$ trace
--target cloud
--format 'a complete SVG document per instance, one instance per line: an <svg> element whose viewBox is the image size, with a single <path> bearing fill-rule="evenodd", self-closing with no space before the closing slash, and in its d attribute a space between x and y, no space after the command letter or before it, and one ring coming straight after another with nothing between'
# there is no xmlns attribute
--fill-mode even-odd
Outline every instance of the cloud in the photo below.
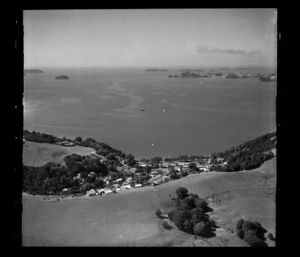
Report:
<svg viewBox="0 0 300 257"><path fill-rule="evenodd" d="M212 53L227 54L236 55L253 56L258 56L262 54L262 52L260 49L256 49L251 51L246 51L239 49L224 49L207 46L198 46L197 48L197 52L200 53Z"/></svg>

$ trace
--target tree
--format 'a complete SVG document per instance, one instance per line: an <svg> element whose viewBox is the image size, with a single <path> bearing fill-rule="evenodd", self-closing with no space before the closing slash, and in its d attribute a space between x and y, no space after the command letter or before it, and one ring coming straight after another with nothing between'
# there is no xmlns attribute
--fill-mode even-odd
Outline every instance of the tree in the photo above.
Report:
<svg viewBox="0 0 300 257"><path fill-rule="evenodd" d="M193 198L191 197L186 197L182 200L181 201L181 202L178 208L178 209L187 210L191 210L195 208L196 206Z"/></svg>
<svg viewBox="0 0 300 257"><path fill-rule="evenodd" d="M200 236L206 237L208 233L210 228L209 227L208 223L202 222L199 223L194 226L194 234Z"/></svg>
<svg viewBox="0 0 300 257"><path fill-rule="evenodd" d="M191 218L188 212L184 211L182 211L178 210L174 215L172 220L179 230L184 231L186 231L187 227L189 226L190 222L188 224L184 222L191 219Z"/></svg>
<svg viewBox="0 0 300 257"><path fill-rule="evenodd" d="M156 216L160 218L162 213L162 211L161 210L157 210L155 213Z"/></svg>
<svg viewBox="0 0 300 257"><path fill-rule="evenodd" d="M111 153L110 153L106 155L107 160L116 160L116 158L115 154Z"/></svg>
<svg viewBox="0 0 300 257"><path fill-rule="evenodd" d="M257 232L254 230L251 229L247 231L244 231L244 238L245 242L249 244L252 247L259 247L264 245L262 240L258 237L257 236Z"/></svg>
<svg viewBox="0 0 300 257"><path fill-rule="evenodd" d="M175 171L171 171L169 172L170 178L170 179L175 180L175 179L179 179L180 178Z"/></svg>
<svg viewBox="0 0 300 257"><path fill-rule="evenodd" d="M126 164L131 167L133 167L136 163L136 161L133 155L132 154L128 154L126 157Z"/></svg>
<svg viewBox="0 0 300 257"><path fill-rule="evenodd" d="M80 137L76 137L75 140L76 141L80 143L82 143L82 138Z"/></svg>
<svg viewBox="0 0 300 257"><path fill-rule="evenodd" d="M194 171L199 171L199 170L196 165L195 163L190 163L189 166L190 169Z"/></svg>
<svg viewBox="0 0 300 257"><path fill-rule="evenodd" d="M197 198L196 204L197 208L200 208L204 210L205 212L208 211L208 204L204 199L200 198L198 200Z"/></svg>
<svg viewBox="0 0 300 257"><path fill-rule="evenodd" d="M177 197L177 198L182 199L183 199L188 196L188 189L181 187L177 189L176 188L176 192L175 190Z"/></svg>
<svg viewBox="0 0 300 257"><path fill-rule="evenodd" d="M244 219L239 219L236 226L236 229L239 230L243 229Z"/></svg>
<svg viewBox="0 0 300 257"><path fill-rule="evenodd" d="M161 223L164 228L168 230L172 229L172 226L165 220L163 221L161 222L163 223Z"/></svg>

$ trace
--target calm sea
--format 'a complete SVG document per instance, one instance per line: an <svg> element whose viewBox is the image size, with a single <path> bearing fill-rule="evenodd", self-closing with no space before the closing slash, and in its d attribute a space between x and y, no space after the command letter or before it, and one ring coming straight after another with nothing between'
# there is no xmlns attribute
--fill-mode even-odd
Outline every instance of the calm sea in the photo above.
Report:
<svg viewBox="0 0 300 257"><path fill-rule="evenodd" d="M77 136L84 138L91 137L100 142L104 142L127 153L131 153L137 158L158 156L177 156L183 154L193 155L208 154L215 152L222 151L268 132L276 131L276 82L263 83L256 79L189 78L168 78L168 74L180 73L178 69L170 70L166 72L143 72L144 69L124 68L94 68L52 69L48 68L41 74L27 74L24 78L24 128L54 135L61 137L73 138ZM237 70L234 72L251 73L267 73L271 71L251 69L251 70ZM55 76L63 74L69 76L70 80L54 80Z"/></svg>

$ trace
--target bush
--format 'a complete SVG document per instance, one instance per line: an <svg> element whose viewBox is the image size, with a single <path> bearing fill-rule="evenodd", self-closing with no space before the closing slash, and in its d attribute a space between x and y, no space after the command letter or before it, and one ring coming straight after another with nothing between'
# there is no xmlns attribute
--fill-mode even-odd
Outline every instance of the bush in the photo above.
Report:
<svg viewBox="0 0 300 257"><path fill-rule="evenodd" d="M206 237L209 230L209 226L208 223L202 222L199 223L194 226L194 234L200 236Z"/></svg>

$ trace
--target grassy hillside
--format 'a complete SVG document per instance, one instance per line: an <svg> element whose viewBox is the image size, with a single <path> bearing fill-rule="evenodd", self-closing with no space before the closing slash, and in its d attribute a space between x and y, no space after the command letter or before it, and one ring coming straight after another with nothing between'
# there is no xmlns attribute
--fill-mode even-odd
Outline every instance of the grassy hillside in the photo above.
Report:
<svg viewBox="0 0 300 257"><path fill-rule="evenodd" d="M75 154L80 155L85 155L91 152L97 152L93 148L87 147L77 146L79 145L68 147L54 144L46 143L39 143L31 141L25 141L23 147L23 165L28 166L38 167L43 165L49 162L60 164L64 164L63 158L67 155Z"/></svg>
<svg viewBox="0 0 300 257"><path fill-rule="evenodd" d="M264 164L258 169L245 172L229 173L212 172L197 174L157 186L158 191L154 191L152 187L146 187L101 197L56 201L46 201L33 197L24 197L23 204L23 245L41 245L106 246L110 245L125 246L175 246L182 245L191 246L195 245L202 246L245 246L244 242L231 232L235 225L236 220L242 216L259 221L269 231L275 234L275 205L276 157ZM155 217L154 213L157 209L170 210L174 207L170 197L178 187L185 187L191 192L203 197L214 196L209 205L215 210L210 215L220 227L217 231L215 237L204 240L200 238L196 239L174 228L170 231L161 230L160 220ZM272 241L267 241L268 245L272 245Z"/></svg>

